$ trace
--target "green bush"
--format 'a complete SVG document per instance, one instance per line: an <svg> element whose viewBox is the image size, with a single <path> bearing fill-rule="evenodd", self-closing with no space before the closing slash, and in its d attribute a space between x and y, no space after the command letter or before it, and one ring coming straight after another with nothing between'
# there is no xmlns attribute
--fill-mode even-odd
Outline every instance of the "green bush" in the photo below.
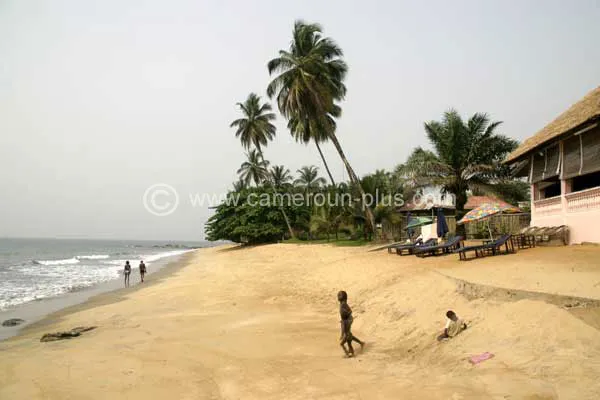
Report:
<svg viewBox="0 0 600 400"><path fill-rule="evenodd" d="M238 192L230 192L228 200L215 207L215 214L208 221L205 227L206 238L210 241L227 240L239 243L255 244L276 242L285 238L288 231L280 208L276 204L264 205L259 205L257 199L262 195L273 195L273 190L269 188L259 187L244 189ZM284 206L286 213L293 224L304 219L308 211L301 207L294 207ZM250 197L251 193L255 195Z"/></svg>

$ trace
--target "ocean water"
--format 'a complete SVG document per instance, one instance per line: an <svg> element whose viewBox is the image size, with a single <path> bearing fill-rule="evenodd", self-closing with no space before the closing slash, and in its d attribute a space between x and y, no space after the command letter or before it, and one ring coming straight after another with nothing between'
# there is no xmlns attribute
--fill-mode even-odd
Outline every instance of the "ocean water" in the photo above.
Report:
<svg viewBox="0 0 600 400"><path fill-rule="evenodd" d="M125 261L129 260L132 266L134 275L138 270L139 261L144 260L151 274L153 265L180 255L193 249L207 246L207 242L181 242L173 243L142 241L113 241L91 240L49 239L22 239L0 238L0 311L10 309L33 301L51 298L71 292L82 290L104 282L118 279L122 276L122 272Z"/></svg>

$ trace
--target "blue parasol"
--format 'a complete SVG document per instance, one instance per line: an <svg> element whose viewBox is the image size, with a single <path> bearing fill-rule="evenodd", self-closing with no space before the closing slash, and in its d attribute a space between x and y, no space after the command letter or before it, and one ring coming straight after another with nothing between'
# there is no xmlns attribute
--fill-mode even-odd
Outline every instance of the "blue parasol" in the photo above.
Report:
<svg viewBox="0 0 600 400"><path fill-rule="evenodd" d="M443 238L448 232L449 231L446 219L442 209L438 207L437 214L437 235L439 238Z"/></svg>

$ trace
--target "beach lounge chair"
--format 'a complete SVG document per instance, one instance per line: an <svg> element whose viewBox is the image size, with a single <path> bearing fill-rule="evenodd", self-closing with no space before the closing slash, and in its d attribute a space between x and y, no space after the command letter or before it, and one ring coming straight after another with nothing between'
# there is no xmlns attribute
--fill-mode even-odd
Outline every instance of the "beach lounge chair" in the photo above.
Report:
<svg viewBox="0 0 600 400"><path fill-rule="evenodd" d="M518 233L512 236L515 243L519 249L531 248L536 246L536 241L534 233L537 228L535 227L528 227L524 228Z"/></svg>
<svg viewBox="0 0 600 400"><path fill-rule="evenodd" d="M493 255L515 253L514 245L511 234L506 234L493 241L487 241L480 245L462 247L454 251L454 252L459 254L459 260L467 260L467 252L475 252L475 258L483 257L487 255Z"/></svg>
<svg viewBox="0 0 600 400"><path fill-rule="evenodd" d="M553 227L534 227L532 233L535 237L536 243L539 243L543 241L544 235Z"/></svg>
<svg viewBox="0 0 600 400"><path fill-rule="evenodd" d="M414 242L410 243L396 243L392 244L387 247L388 253L393 253L397 248L401 247L410 246L421 245L423 241L422 242L422 238L417 238Z"/></svg>
<svg viewBox="0 0 600 400"><path fill-rule="evenodd" d="M430 246L419 246L414 249L414 254L420 257L424 257L428 255L432 256L442 254L447 254L461 247L462 237L460 236L454 236L442 244L438 244Z"/></svg>
<svg viewBox="0 0 600 400"><path fill-rule="evenodd" d="M424 242L421 241L421 243L410 245L401 246L396 248L396 251L397 255L401 256L406 255L410 255L414 254L414 251L419 248L431 246L436 244L437 243L437 239L431 238Z"/></svg>
<svg viewBox="0 0 600 400"><path fill-rule="evenodd" d="M518 233L521 234L532 235L536 229L538 229L539 228L532 226L534 227L531 226L520 229L522 230Z"/></svg>
<svg viewBox="0 0 600 400"><path fill-rule="evenodd" d="M560 241L563 245L567 245L569 241L568 234L569 233L567 225L560 225L562 226L549 227L544 230L541 234L540 242Z"/></svg>
<svg viewBox="0 0 600 400"><path fill-rule="evenodd" d="M569 231L568 226L564 225L559 226L541 227L531 227L527 230L525 230L526 234L534 237L535 245L553 242L553 244L559 243L564 245L568 245L569 241Z"/></svg>

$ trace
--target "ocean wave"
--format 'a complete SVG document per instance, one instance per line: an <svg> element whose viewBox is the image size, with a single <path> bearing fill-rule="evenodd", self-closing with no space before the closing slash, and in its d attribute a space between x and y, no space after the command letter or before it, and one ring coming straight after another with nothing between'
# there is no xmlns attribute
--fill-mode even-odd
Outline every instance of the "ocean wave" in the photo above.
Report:
<svg viewBox="0 0 600 400"><path fill-rule="evenodd" d="M147 264L157 261L164 258L178 256L193 250L176 250L165 252L152 254L140 255L131 255L131 257L124 259L111 260L107 261L102 261L103 264L110 265L123 266L127 260L135 267L138 262L142 260Z"/></svg>
<svg viewBox="0 0 600 400"><path fill-rule="evenodd" d="M97 268L99 267L80 269L78 268L74 269L64 265L45 269L45 272L39 268L31 267L31 270L21 270L24 274L25 280L23 277L4 280L0 280L0 311L25 303L33 301L38 301L72 292L77 292L101 283L111 281L119 278L120 268ZM30 278L35 278L34 282Z"/></svg>
<svg viewBox="0 0 600 400"><path fill-rule="evenodd" d="M140 257L146 262L151 262L159 260L163 258L177 256L177 255L181 255L188 252L193 250L186 249L188 250L175 250L161 253L148 255Z"/></svg>
<svg viewBox="0 0 600 400"><path fill-rule="evenodd" d="M107 259L111 256L109 255L79 255L75 257L75 258L79 260L94 260Z"/></svg>
<svg viewBox="0 0 600 400"><path fill-rule="evenodd" d="M80 251L80 256L66 259L42 260L29 261L23 264L16 264L0 271L0 311L32 301L40 300L82 290L97 284L118 279L121 275L125 261L129 260L133 268L137 269L140 260L144 260L147 265L168 261L170 257L176 257L191 250L173 250L153 253L150 248L146 254L121 254L118 259L110 259L117 254L110 252L111 256L107 259L80 259L84 256L100 256L103 250L87 253Z"/></svg>
<svg viewBox="0 0 600 400"><path fill-rule="evenodd" d="M69 258L71 259L53 260L33 260L33 264L49 266L58 265L69 265L76 264L80 262L79 259L75 258Z"/></svg>
<svg viewBox="0 0 600 400"><path fill-rule="evenodd" d="M126 260L119 260L121 259L117 260L102 261L101 264L108 265L119 266L124 265Z"/></svg>

